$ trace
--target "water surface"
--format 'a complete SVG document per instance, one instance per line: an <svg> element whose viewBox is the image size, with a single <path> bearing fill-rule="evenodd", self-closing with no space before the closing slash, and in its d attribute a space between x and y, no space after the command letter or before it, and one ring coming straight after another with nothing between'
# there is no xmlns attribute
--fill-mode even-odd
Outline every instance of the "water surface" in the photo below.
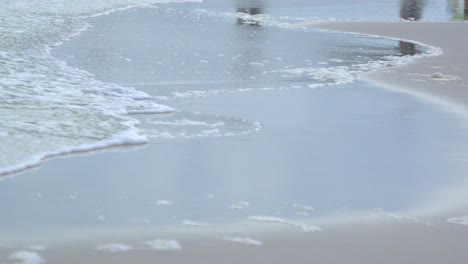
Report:
<svg viewBox="0 0 468 264"><path fill-rule="evenodd" d="M85 74L96 83L147 94L150 103L163 103L177 110L172 114L131 116L140 122L139 135L148 137L150 142L139 149L124 149L50 161L37 170L0 182L0 209L3 213L0 228L7 240L72 233L82 230L117 228L182 228L187 220L218 226L244 220L253 215L274 216L304 222L354 211L371 211L376 208L391 211L409 211L431 201L445 199L443 191L463 181L466 134L463 119L416 98L390 92L358 80L360 73L384 66L396 65L408 60L397 41L314 31L269 19L264 15L285 12L280 6L267 8L231 6L227 13L208 2L200 5L195 4L138 8L89 19L94 27L52 51L53 59L66 61L68 67ZM430 52L429 48L415 47L416 51L408 54ZM89 128L75 120L76 127Z"/></svg>

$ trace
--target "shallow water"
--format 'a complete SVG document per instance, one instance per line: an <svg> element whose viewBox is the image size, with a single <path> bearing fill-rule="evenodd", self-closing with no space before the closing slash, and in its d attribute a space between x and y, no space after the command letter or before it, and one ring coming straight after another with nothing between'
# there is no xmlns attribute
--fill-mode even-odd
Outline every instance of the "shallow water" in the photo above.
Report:
<svg viewBox="0 0 468 264"><path fill-rule="evenodd" d="M88 73L69 66L49 55L50 49L86 30L90 26L87 18L96 17L133 6L150 5L156 10L155 3L174 2L147 0L136 1L116 0L81 1L77 4L68 0L51 1L4 1L0 14L2 38L0 42L0 60L4 66L1 72L1 89L0 114L2 118L2 126L0 148L0 174L6 174L39 164L44 157L120 144L144 143L148 139L137 135L136 120L126 114L140 112L167 112L169 108L156 104L144 94L128 87L135 84L130 78L125 87L96 80ZM305 1L294 1L286 5L281 1L207 1L190 5L168 4L178 10L163 8L165 12L178 12L171 15L161 15L161 25L166 25L165 34L169 33L168 26L176 31L185 30L185 37L195 37L203 33L195 27L198 17L203 16L203 22L209 23L205 16L211 16L214 22L238 16L234 11L256 12L261 14L251 16L237 17L239 23L259 22L278 27L296 27L296 23L311 20L327 20L336 16L346 19L355 19L354 15L364 13L368 19L395 20L398 9L407 10L405 3L400 6L393 1L383 1L378 4L368 3L360 11L359 5L346 1L335 3L320 1L312 3ZM262 56L271 56L275 54L264 54L258 49L243 50L248 41L260 44L266 32L239 29L230 36L219 34L219 36L234 38L238 42L237 53L247 54L238 60L247 59L250 64L227 71L225 65L220 65L222 79L215 81L231 83L236 81L264 77L262 68L266 62ZM198 73L206 66L197 66L197 70L193 70L193 57L180 53L180 57L189 58L187 62L177 60L171 48L164 52L172 52L159 57L159 63L164 64L164 59L179 63L174 69L154 66L152 71L135 68L136 73L140 71L139 84L145 81L142 74L156 73L165 78L157 78L157 82L178 77L175 71L198 75L195 80L212 78ZM423 4L410 4L410 17L413 11L419 14L417 19L448 20L447 9L441 10L444 2L432 0ZM283 69L275 67L275 61L268 60L274 70L265 76L277 85L280 78L273 78L278 75L297 75L298 69ZM120 58L99 50L97 56L111 64ZM160 39L162 47L170 45L166 39L189 45L174 35L170 38ZM208 40L201 45L207 52L214 49ZM322 78L336 78L331 71L321 72ZM191 19L194 23L191 32L184 23ZM303 70L300 77L310 77L310 72ZM127 39L127 50L131 51L133 42ZM292 49L306 49L298 42ZM207 29L226 30L221 27L207 27ZM192 96L182 93L171 96ZM199 63L207 63L206 59L199 59ZM212 43L226 44L214 39ZM165 98L162 91L157 97ZM331 12L330 6L339 8ZM111 82L121 82L114 77ZM156 41L153 35L148 41ZM213 31L210 37L218 36ZM211 70L210 74L221 74ZM215 55L222 56L227 54L220 53Z"/></svg>
<svg viewBox="0 0 468 264"><path fill-rule="evenodd" d="M52 51L54 58L66 61L69 68L90 72L89 78L103 84L116 83L113 87L132 87L177 110L174 114L138 116L141 134L150 137L150 144L129 153L114 151L50 161L37 170L0 182L0 209L3 213L0 228L5 240L50 236L57 233L72 233L82 230L114 228L158 228L169 226L178 229L186 223L200 222L214 226L246 219L253 215L274 216L308 222L318 218L377 208L392 211L407 211L434 200L445 199L443 191L463 181L466 134L464 119L418 99L389 92L359 81L359 73L381 67L405 62L399 42L380 39L307 30L271 19L234 14L236 6L228 12L215 9L209 2L202 5L182 5L132 9L89 20L94 26L84 33ZM271 5L271 13L284 11ZM429 48L417 47L420 52L429 52ZM83 124L76 120L72 122L83 129Z"/></svg>
<svg viewBox="0 0 468 264"><path fill-rule="evenodd" d="M165 112L171 109L162 105L158 105L148 100L148 95L136 90L98 81L88 73L68 66L63 62L57 60L50 55L50 49L84 31L89 25L84 18L137 4L147 4L151 1L127 1L123 0L95 1L81 1L77 4L66 0L55 1L2 1L2 10L0 10L0 30L2 37L0 41L0 112L1 119L0 146L0 175L11 173L40 163L42 158L74 151L94 149L113 145L143 143L147 139L138 135L135 126L137 121L126 114L134 112Z"/></svg>

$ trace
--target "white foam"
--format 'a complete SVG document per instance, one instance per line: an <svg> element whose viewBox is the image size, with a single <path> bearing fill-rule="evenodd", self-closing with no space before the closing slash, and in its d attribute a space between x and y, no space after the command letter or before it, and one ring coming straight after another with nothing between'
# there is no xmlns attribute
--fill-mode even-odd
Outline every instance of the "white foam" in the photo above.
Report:
<svg viewBox="0 0 468 264"><path fill-rule="evenodd" d="M159 125L172 126L195 126L214 127L220 127L224 125L226 125L222 122L210 123L199 121L195 121L187 119L183 119L172 121L160 121L162 120L154 121L150 121L151 124Z"/></svg>
<svg viewBox="0 0 468 264"><path fill-rule="evenodd" d="M185 99L201 97L206 97L216 95L224 94L228 94L233 93L233 91L225 90L207 90L203 91L196 91L176 92L172 92L171 94L173 98L180 99Z"/></svg>
<svg viewBox="0 0 468 264"><path fill-rule="evenodd" d="M156 203L157 206L170 206L174 204L172 201L166 200L157 200Z"/></svg>
<svg viewBox="0 0 468 264"><path fill-rule="evenodd" d="M440 72L438 72L431 74L429 77L430 79L440 81L458 81L463 79L459 76L454 75L450 75L444 74Z"/></svg>
<svg viewBox="0 0 468 264"><path fill-rule="evenodd" d="M311 215L307 212L297 212L296 215L303 216L309 216Z"/></svg>
<svg viewBox="0 0 468 264"><path fill-rule="evenodd" d="M181 138L194 138L217 137L228 137L248 134L259 131L262 126L260 123L237 118L216 116L211 116L196 114L192 114L182 113L174 113L168 117L163 117L163 120L148 120L146 124L154 125L154 129L152 126L146 126L146 130L145 133L151 138L176 139ZM181 118L177 118L180 114Z"/></svg>
<svg viewBox="0 0 468 264"><path fill-rule="evenodd" d="M11 260L16 261L16 263L21 264L40 264L45 263L45 259L39 254L38 253L33 251L32 251L23 250L12 253L8 258Z"/></svg>
<svg viewBox="0 0 468 264"><path fill-rule="evenodd" d="M96 249L100 251L105 251L113 253L126 252L134 249L133 248L131 245L130 245L119 243L111 243L113 244L108 244L97 246Z"/></svg>
<svg viewBox="0 0 468 264"><path fill-rule="evenodd" d="M204 222L200 222L189 220L182 220L181 222L183 225L199 227L204 227L209 226L209 224Z"/></svg>
<svg viewBox="0 0 468 264"><path fill-rule="evenodd" d="M142 144L148 141L147 137L137 134L138 128L130 128L126 131L111 137L110 139L103 140L95 143L85 144L77 146L71 147L65 147L61 149L53 151L39 153L31 156L20 163L13 165L0 168L0 176L17 172L37 166L44 160L50 158L74 153L87 152L111 147L116 146L129 145Z"/></svg>
<svg viewBox="0 0 468 264"><path fill-rule="evenodd" d="M291 226L299 228L305 232L309 232L322 231L320 227L309 225L302 224L290 221L288 221L282 218L271 216L249 216L248 219L254 221L272 223L282 224Z"/></svg>
<svg viewBox="0 0 468 264"><path fill-rule="evenodd" d="M315 209L314 207L305 205L297 204L293 204L292 207L294 208L301 209L309 211L314 211Z"/></svg>
<svg viewBox="0 0 468 264"><path fill-rule="evenodd" d="M178 251L182 249L179 243L175 240L151 240L153 241L148 241L144 243L146 245L152 248L153 249L160 251Z"/></svg>
<svg viewBox="0 0 468 264"><path fill-rule="evenodd" d="M356 78L350 68L346 66L336 66L338 67L316 68L302 68L286 69L275 71L267 72L275 74L278 73L284 78L295 78L293 79L302 78L306 78L307 80L314 81L328 82L329 85L334 84L344 84L353 82Z"/></svg>
<svg viewBox="0 0 468 264"><path fill-rule="evenodd" d="M250 205L250 203L248 202L238 202L234 204L233 204L227 207L230 209L236 209L238 210L246 208L244 207L249 207Z"/></svg>
<svg viewBox="0 0 468 264"><path fill-rule="evenodd" d="M260 62L250 62L249 65L256 67L265 67L265 64Z"/></svg>
<svg viewBox="0 0 468 264"><path fill-rule="evenodd" d="M180 2L185 1L145 0L72 1L68 0L46 1L41 0L32 2L19 0L4 2L0 11L0 20L3 21L0 57L0 61L5 62L4 68L9 71L0 71L0 114L3 127L2 134L8 134L9 140L0 142L0 175L11 174L40 164L44 159L60 155L103 148L119 145L146 143L147 139L135 128L139 124L129 114L172 112L172 108L154 103L150 95L135 89L98 81L89 73L69 66L65 63L54 58L50 54L51 48L79 35L90 27L84 18L103 15L120 10L157 3Z"/></svg>
<svg viewBox="0 0 468 264"><path fill-rule="evenodd" d="M398 221L411 222L409 223L421 224L429 226L432 226L433 224L429 222L422 221L414 217L405 216L401 215L391 212L386 211L380 208L374 208L372 211L372 217L376 218L385 219L389 219Z"/></svg>
<svg viewBox="0 0 468 264"><path fill-rule="evenodd" d="M225 237L223 238L225 241L238 243L248 245L261 246L262 244L262 242L258 240L248 237Z"/></svg>
<svg viewBox="0 0 468 264"><path fill-rule="evenodd" d="M454 217L447 219L447 222L452 224L467 225L468 227L468 216L463 216L459 217Z"/></svg>

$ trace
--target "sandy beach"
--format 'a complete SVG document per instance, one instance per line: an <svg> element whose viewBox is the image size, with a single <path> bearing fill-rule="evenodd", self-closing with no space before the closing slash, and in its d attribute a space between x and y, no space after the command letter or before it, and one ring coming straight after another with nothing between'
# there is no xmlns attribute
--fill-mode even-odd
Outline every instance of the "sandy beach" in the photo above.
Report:
<svg viewBox="0 0 468 264"><path fill-rule="evenodd" d="M200 263L212 262L235 263L240 261L247 263L282 263L286 262L303 263L317 262L342 263L463 263L468 255L464 247L468 243L466 226L450 225L440 221L433 226L429 226L400 220L389 219L387 220L367 221L327 226L323 232L303 233L296 230L274 226L267 232L250 232L248 236L240 232L232 235L236 238L243 239L241 243L226 241L222 235L204 234L185 234L176 240L181 249L156 249L144 244L150 241L172 241L174 234L170 235L166 233L142 234L135 238L131 236L110 237L90 242L85 239L66 245L50 243L49 247L39 251L26 248L0 249L1 255L11 256L11 252L19 252L24 251L36 254L49 263L83 263L83 261L94 263L152 263L156 261L160 263ZM253 240L261 245L246 243L246 239ZM115 250L110 252L109 246ZM98 249L106 246L106 249Z"/></svg>
<svg viewBox="0 0 468 264"><path fill-rule="evenodd" d="M466 263L468 239L468 196L463 192L467 186L464 150L468 97L468 29L467 22L315 22L306 24L308 28L339 32L337 40L358 34L393 39L401 53L418 57L410 63L395 67L385 67L359 75L350 90L344 84L318 89L287 88L256 89L255 77L263 76L257 65L249 65L253 73L248 92L218 92L214 96L170 98L169 94L159 95L165 84L152 84L145 74L118 74L118 84L129 83L156 98L168 97L165 102L177 112L158 116L138 115L142 130L155 124L170 129L149 140L148 144L111 149L50 159L35 169L11 175L2 182L0 197L3 201L15 201L15 209L5 202L0 204L3 213L4 236L0 238L0 263L229 263ZM55 55L86 70L86 59L75 61L71 54L85 49L93 42L78 38L68 46L58 47ZM98 64L91 64L99 81L107 81L106 69L114 75L133 60L124 56L119 64L106 56L103 62L118 65L111 71ZM179 97L187 86L217 87L221 85L237 87L237 82L205 81L175 84ZM418 56L414 49L429 45L443 51L439 56ZM106 20L98 22L90 33L93 37L107 35ZM380 108L388 119L384 121L366 114ZM181 120L193 126L181 132L177 130ZM129 31L140 22L128 19ZM333 121L336 116L344 116L348 122ZM197 63L207 64L208 60L197 58ZM245 72L240 71L239 78L247 78ZM119 35L111 30L111 39ZM149 14L138 10L140 17ZM434 133L425 136L426 129Z"/></svg>

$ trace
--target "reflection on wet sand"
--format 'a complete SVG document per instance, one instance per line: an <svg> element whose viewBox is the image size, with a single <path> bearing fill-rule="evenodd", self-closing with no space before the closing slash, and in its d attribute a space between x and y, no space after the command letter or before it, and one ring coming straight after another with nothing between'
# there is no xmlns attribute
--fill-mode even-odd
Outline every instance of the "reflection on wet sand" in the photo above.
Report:
<svg viewBox="0 0 468 264"><path fill-rule="evenodd" d="M421 20L423 12L424 7L427 1L423 0L401 0L400 7L400 16L401 20L417 21ZM415 44L407 42L401 41L399 43L400 52L402 56L410 55L414 55L418 53L417 49Z"/></svg>
<svg viewBox="0 0 468 264"><path fill-rule="evenodd" d="M250 80L257 80L262 77L262 66L265 59L265 46L267 42L266 38L265 31L262 27L260 16L265 14L265 6L264 1L242 1L242 0L237 3L236 9L239 14L237 20L237 24L234 30L234 48L235 60L233 66L233 72L238 79L243 81ZM250 47L247 49L244 47Z"/></svg>
<svg viewBox="0 0 468 264"><path fill-rule="evenodd" d="M411 55L409 56L415 55L419 52L418 51L415 44L413 43L402 41L400 41L399 44L400 54L403 56Z"/></svg>

